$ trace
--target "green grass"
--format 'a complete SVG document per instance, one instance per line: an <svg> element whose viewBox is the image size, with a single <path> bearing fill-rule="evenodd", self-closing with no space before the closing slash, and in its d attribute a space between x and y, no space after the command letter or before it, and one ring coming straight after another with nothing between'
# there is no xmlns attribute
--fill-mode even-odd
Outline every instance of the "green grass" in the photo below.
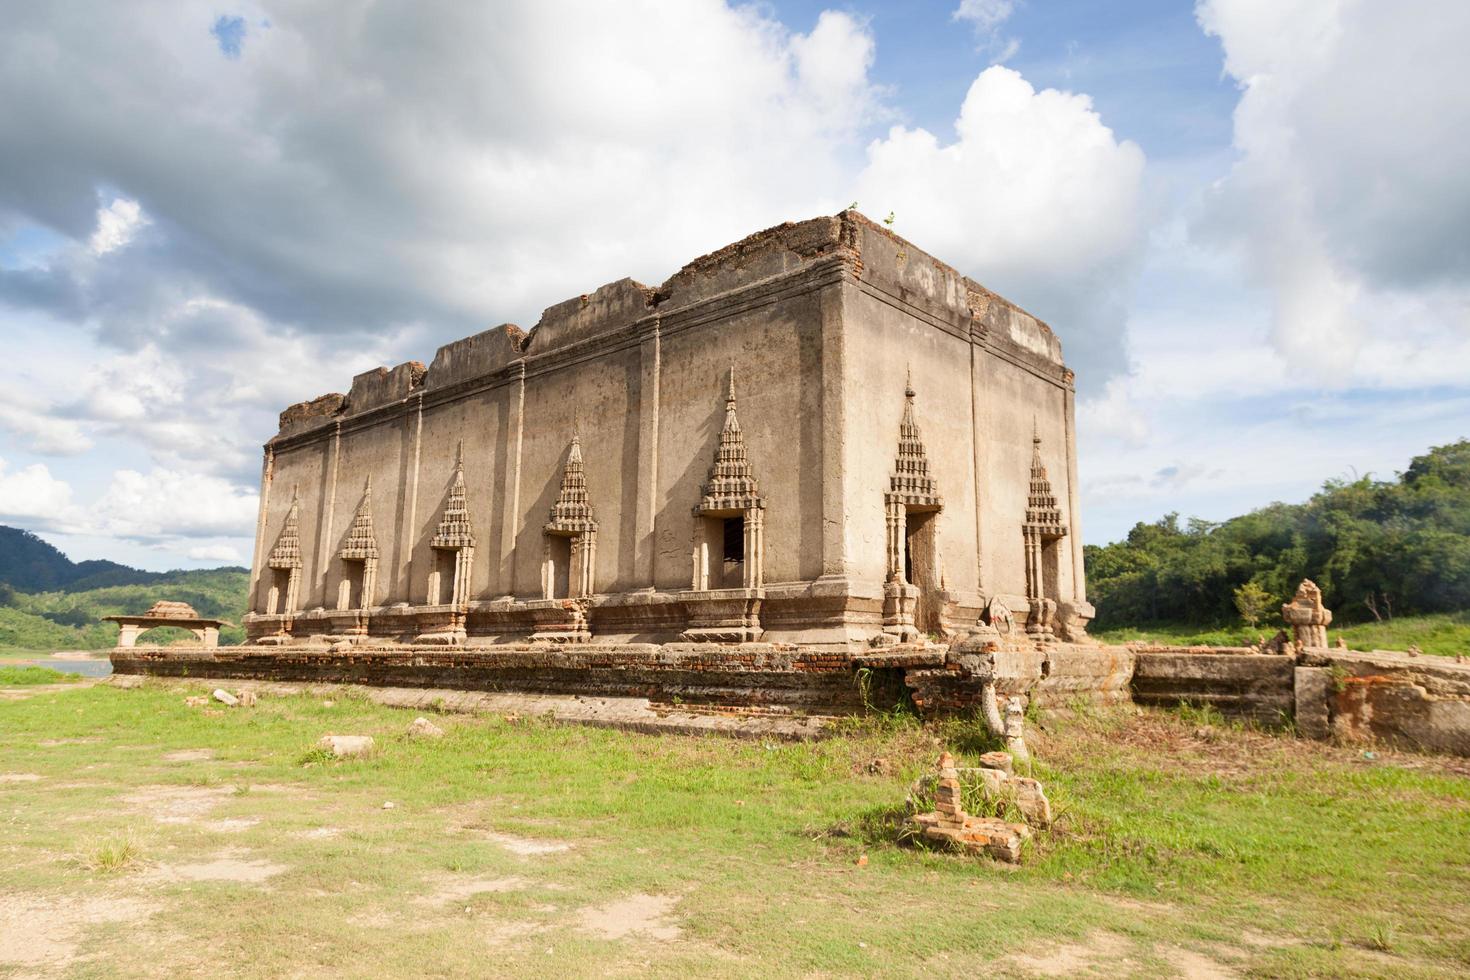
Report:
<svg viewBox="0 0 1470 980"><path fill-rule="evenodd" d="M1410 645L1418 646L1423 653L1449 656L1470 654L1470 611L1456 613L1401 617L1382 622L1363 623L1329 627L1329 642L1334 643L1340 635L1352 650L1407 650ZM1093 631L1095 637L1103 643L1155 642L1164 644L1234 646L1255 644L1262 636L1268 639L1281 627L1279 623L1253 629L1242 626L1202 627L1185 624L1158 624Z"/></svg>
<svg viewBox="0 0 1470 980"><path fill-rule="evenodd" d="M1379 623L1365 623L1331 631L1331 636L1342 635L1351 649L1363 650L1380 649L1404 650L1410 645L1416 645L1426 654L1470 656L1470 611L1458 613L1405 617Z"/></svg>
<svg viewBox="0 0 1470 980"><path fill-rule="evenodd" d="M78 682L81 678L77 675L32 665L12 665L0 664L0 686L20 686Z"/></svg>
<svg viewBox="0 0 1470 980"><path fill-rule="evenodd" d="M208 690L82 686L0 703L0 772L26 776L0 784L6 828L0 865L0 916L23 897L40 923L90 902L125 903L131 917L79 926L66 942L82 976L232 975L411 975L722 976L1026 974L1017 954L1073 955L1072 972L1146 976L1180 972L1180 949L1231 970L1276 976L1451 976L1470 967L1470 780L1431 759L1340 749L1216 725L1210 740L1194 737L1201 719L1163 712L1089 710L1040 719L1031 736L1038 770L1061 817L1018 869L895 843L908 784L931 768L942 743L969 761L990 743L973 722L928 729L895 718L845 726L835 739L801 744L631 734L493 717L437 716L447 736L419 742L403 735L414 714L343 695L264 697L254 709L186 708L183 697ZM588 928L587 914L639 896L664 900L679 937L659 939L640 931L613 939ZM325 732L374 735L379 751L363 760L328 760L310 751ZM264 881L198 880L199 870L228 865L274 870ZM571 846L531 857L512 852L499 835ZM98 842L131 844L131 861L105 860Z"/></svg>

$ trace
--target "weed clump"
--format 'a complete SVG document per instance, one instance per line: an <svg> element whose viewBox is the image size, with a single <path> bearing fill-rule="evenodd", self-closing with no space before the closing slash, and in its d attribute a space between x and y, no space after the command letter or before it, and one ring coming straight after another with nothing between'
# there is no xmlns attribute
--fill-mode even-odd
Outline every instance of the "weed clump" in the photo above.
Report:
<svg viewBox="0 0 1470 980"><path fill-rule="evenodd" d="M142 849L132 838L124 837L105 840L93 846L77 859L77 864L89 873L100 874L116 874L142 864Z"/></svg>

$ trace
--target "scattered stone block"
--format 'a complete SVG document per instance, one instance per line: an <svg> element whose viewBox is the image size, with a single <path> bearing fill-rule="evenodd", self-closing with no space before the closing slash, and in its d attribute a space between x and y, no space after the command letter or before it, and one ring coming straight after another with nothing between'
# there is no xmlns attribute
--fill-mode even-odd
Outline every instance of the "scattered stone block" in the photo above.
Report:
<svg viewBox="0 0 1470 980"><path fill-rule="evenodd" d="M995 751L982 754L979 759L980 765L985 768L999 770L1008 775L1012 775L1014 771L1014 762L1010 754L1004 751Z"/></svg>
<svg viewBox="0 0 1470 980"><path fill-rule="evenodd" d="M334 756L339 758L358 757L366 755L372 752L375 746L374 740L371 736L355 735L325 735L318 742L319 747L331 752Z"/></svg>
<svg viewBox="0 0 1470 980"><path fill-rule="evenodd" d="M934 811L913 817L915 825L925 839L979 853L985 853L997 859L1014 863L1019 862L1024 842L1030 838L1032 831L1024 824L1013 824L999 818L970 815L964 811L961 798L960 772L956 769L952 755L946 751L939 759ZM999 770L982 769L969 771L994 775L981 777L990 781L1003 780L1002 787L1015 781ZM1035 787L1033 798L1040 795L1040 785L1034 780L1026 780ZM1049 806L1045 811L1049 822Z"/></svg>
<svg viewBox="0 0 1470 980"><path fill-rule="evenodd" d="M988 799L1000 798L1004 795L1006 786L1011 777L1004 771L997 768L979 768L976 773L985 794Z"/></svg>
<svg viewBox="0 0 1470 980"><path fill-rule="evenodd" d="M1053 821L1053 816L1048 799L1045 795L1041 783L1036 779L1024 777L1012 777L1007 784L1009 789L1014 795L1014 801L1029 825L1045 828L1049 828Z"/></svg>
<svg viewBox="0 0 1470 980"><path fill-rule="evenodd" d="M189 707L205 707L208 703L209 699L204 696L192 696L186 698L184 704Z"/></svg>
<svg viewBox="0 0 1470 980"><path fill-rule="evenodd" d="M240 690L237 695L239 706L252 707L256 705L258 699L256 693L251 690Z"/></svg>
<svg viewBox="0 0 1470 980"><path fill-rule="evenodd" d="M212 694L213 699L227 706L237 706L240 702L234 695L223 689L215 689Z"/></svg>
<svg viewBox="0 0 1470 980"><path fill-rule="evenodd" d="M407 733L410 737L419 738L429 738L433 739L442 738L445 734L444 729L425 718L421 716L414 719L408 727Z"/></svg>

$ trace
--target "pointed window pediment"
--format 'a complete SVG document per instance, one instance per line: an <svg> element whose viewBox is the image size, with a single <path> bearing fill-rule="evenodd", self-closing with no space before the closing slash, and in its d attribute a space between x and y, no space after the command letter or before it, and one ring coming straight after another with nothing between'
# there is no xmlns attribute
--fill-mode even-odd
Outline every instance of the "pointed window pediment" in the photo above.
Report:
<svg viewBox="0 0 1470 980"><path fill-rule="evenodd" d="M590 504L583 457L579 437L574 436L564 470L559 495L551 509L549 522L545 525L545 532L553 534L574 535L598 530Z"/></svg>
<svg viewBox="0 0 1470 980"><path fill-rule="evenodd" d="M764 506L748 455L736 410L734 371L732 366L726 402L726 414L714 463L709 472L696 513L700 515L743 511Z"/></svg>
<svg viewBox="0 0 1470 980"><path fill-rule="evenodd" d="M299 516L300 506L298 489L293 487L292 502L280 534L268 557L267 564L274 569L300 569L302 565L302 557L299 524Z"/></svg>
<svg viewBox="0 0 1470 980"><path fill-rule="evenodd" d="M463 448L461 443L458 451L454 476L447 495L444 511L431 542L431 547L438 550L458 550L475 547L475 541L473 529L467 505L464 471Z"/></svg>
<svg viewBox="0 0 1470 980"><path fill-rule="evenodd" d="M1034 433L1028 499L1025 521L1026 527L1044 538L1066 536L1068 528L1063 521L1062 513L1041 458L1041 438Z"/></svg>
<svg viewBox="0 0 1470 980"><path fill-rule="evenodd" d="M930 472L928 459L921 432L915 417L915 393L910 379L905 388L905 405L900 424L898 449L890 479L890 488L886 496L889 503L900 504L908 508L943 509L943 500L937 489L937 481Z"/></svg>
<svg viewBox="0 0 1470 980"><path fill-rule="evenodd" d="M370 476L365 485L363 494L354 515L347 539L339 556L344 560L364 561L379 558L378 548L375 536L371 506L372 485Z"/></svg>

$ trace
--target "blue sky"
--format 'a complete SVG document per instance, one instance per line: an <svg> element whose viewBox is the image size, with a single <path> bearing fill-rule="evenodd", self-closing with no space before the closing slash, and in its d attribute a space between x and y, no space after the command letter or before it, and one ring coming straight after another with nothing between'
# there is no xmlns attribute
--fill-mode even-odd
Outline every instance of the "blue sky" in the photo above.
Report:
<svg viewBox="0 0 1470 980"><path fill-rule="evenodd" d="M719 0L550 1L438 7L388 1L264 3L18 6L8 13L0 60L0 321L14 364L0 395L0 522L34 529L71 554L160 568L249 561L261 445L282 405L345 387L358 370L430 356L437 345L502 321L532 325L543 307L625 275L657 283L688 259L776 221L835 211L854 199L877 216L894 210L899 232L1052 322L1077 373L1085 540L1101 543L1172 510L1218 520L1276 500L1302 500L1329 478L1392 473L1428 447L1470 435L1470 95L1460 76L1470 6L1446 0L1317 0L1094 3L1008 0L730 5Z"/></svg>

